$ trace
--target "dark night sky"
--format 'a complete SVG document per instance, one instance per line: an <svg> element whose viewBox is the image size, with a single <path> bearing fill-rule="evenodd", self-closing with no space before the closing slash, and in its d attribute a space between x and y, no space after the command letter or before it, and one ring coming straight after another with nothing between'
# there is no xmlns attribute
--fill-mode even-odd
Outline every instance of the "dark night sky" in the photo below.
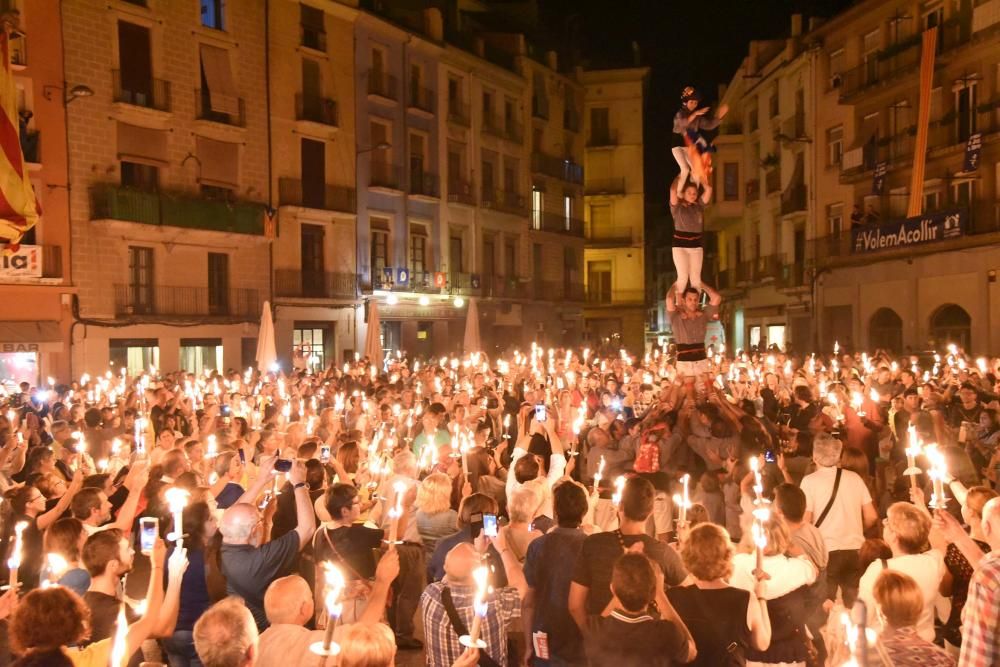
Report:
<svg viewBox="0 0 1000 667"><path fill-rule="evenodd" d="M678 107L680 90L688 84L700 89L709 101L715 101L719 83L728 83L747 52L750 40L779 38L788 36L792 14L829 17L853 4L853 0L698 0L687 2L672 0L540 0L542 25L563 38L574 31L560 26L574 25L580 50L594 67L632 64L631 43L638 42L643 64L652 69L645 116L646 193L648 202L657 202L666 190L666 183L676 175L676 166L670 154L672 118Z"/></svg>

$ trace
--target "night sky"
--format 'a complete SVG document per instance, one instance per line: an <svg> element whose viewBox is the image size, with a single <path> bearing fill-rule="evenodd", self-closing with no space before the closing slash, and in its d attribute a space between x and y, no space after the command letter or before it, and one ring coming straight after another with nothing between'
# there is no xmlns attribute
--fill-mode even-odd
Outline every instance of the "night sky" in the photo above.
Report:
<svg viewBox="0 0 1000 667"><path fill-rule="evenodd" d="M578 50L594 68L632 64L632 41L638 42L642 65L650 66L652 71L645 118L646 201L657 202L665 197L666 185L678 172L670 153L672 117L679 106L680 90L690 84L701 90L708 102L715 102L719 83L728 83L747 52L750 40L783 38L789 34L792 14L829 17L854 3L850 0L700 0L690 2L672 0L540 0L542 24L564 45L579 44Z"/></svg>

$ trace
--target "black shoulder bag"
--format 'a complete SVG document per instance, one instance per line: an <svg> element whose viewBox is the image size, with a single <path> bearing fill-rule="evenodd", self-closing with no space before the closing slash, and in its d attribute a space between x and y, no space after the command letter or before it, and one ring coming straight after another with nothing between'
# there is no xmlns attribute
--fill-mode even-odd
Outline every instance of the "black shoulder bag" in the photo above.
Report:
<svg viewBox="0 0 1000 667"><path fill-rule="evenodd" d="M459 637L470 634L468 628L463 621L460 616L452 598L450 589L446 586L442 588L441 599L453 629ZM500 667L484 649L479 650L479 659L477 664L481 667Z"/></svg>
<svg viewBox="0 0 1000 667"><path fill-rule="evenodd" d="M815 522L815 527L819 528L829 513L836 498L841 480L843 469L838 467L837 470L833 490L830 498L827 504Z"/></svg>

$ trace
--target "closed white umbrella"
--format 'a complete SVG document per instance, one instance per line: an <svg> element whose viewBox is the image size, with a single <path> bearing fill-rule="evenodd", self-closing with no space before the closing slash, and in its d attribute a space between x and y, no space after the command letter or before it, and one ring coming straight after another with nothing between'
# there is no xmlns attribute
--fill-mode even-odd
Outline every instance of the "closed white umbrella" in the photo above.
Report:
<svg viewBox="0 0 1000 667"><path fill-rule="evenodd" d="M463 344L465 353L469 354L482 351L477 302L476 298L469 298Z"/></svg>
<svg viewBox="0 0 1000 667"><path fill-rule="evenodd" d="M264 301L263 308L259 329L256 355L257 367L260 372L264 373L268 372L277 360L274 325L269 301Z"/></svg>
<svg viewBox="0 0 1000 667"><path fill-rule="evenodd" d="M381 329L376 300L372 299L369 303L368 325L366 335L364 351L364 356L368 357L372 364L381 372L383 363L383 350L381 340Z"/></svg>

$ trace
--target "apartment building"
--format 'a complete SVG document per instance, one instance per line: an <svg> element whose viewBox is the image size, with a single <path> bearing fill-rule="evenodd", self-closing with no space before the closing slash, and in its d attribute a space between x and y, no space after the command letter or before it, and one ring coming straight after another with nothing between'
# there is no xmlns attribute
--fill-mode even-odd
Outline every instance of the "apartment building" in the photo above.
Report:
<svg viewBox="0 0 1000 667"><path fill-rule="evenodd" d="M806 348L812 341L810 299L805 270L807 240L814 235L814 207L809 205L813 191L815 142L812 137L815 56L803 38L802 16L793 16L789 39L752 42L747 56L719 100L729 108L715 140L713 201L706 213L706 228L717 236L703 276L726 297L722 319L733 348L748 348L769 346Z"/></svg>
<svg viewBox="0 0 1000 667"><path fill-rule="evenodd" d="M64 107L87 90L65 91L62 64L62 45L59 21L59 4L56 0L24 1L8 0L0 3L0 13L18 12L21 35L12 39L10 57L15 80L20 124L19 130L25 166L44 213L37 226L26 234L19 251L0 260L0 381L37 383L46 376L66 377L70 371L68 336L72 324L69 244L68 189L66 179L66 145Z"/></svg>
<svg viewBox="0 0 1000 667"><path fill-rule="evenodd" d="M78 299L72 341L74 374L102 372L111 365L135 371L150 366L198 371L254 365L257 325L271 281L269 241L265 236L265 206L269 197L266 86L264 5L253 0L182 2L171 0L113 0L99 4L88 0L63 0L62 11L67 83L88 86L94 95L68 105L70 219L72 230L72 259Z"/></svg>
<svg viewBox="0 0 1000 667"><path fill-rule="evenodd" d="M280 362L288 368L292 358L314 370L351 358L360 345L356 326L359 315L358 248L356 237L356 162L358 154L358 128L355 124L356 89L354 35L357 12L333 1L302 3L291 0L271 1L268 22L269 101L271 129L271 199L277 209L277 233L272 246L275 342Z"/></svg>
<svg viewBox="0 0 1000 667"><path fill-rule="evenodd" d="M818 232L807 256L815 258L818 338L823 346L849 343L859 347L905 350L940 349L950 341L976 352L995 350L1000 341L1000 293L997 286L1000 183L1000 1L991 0L969 3L947 0L926 2L870 0L856 5L812 32L808 37L820 46L815 130ZM936 57L929 103L930 120L919 217L909 218L919 94L921 34L930 27L937 27ZM879 244L878 238L898 237L901 230L911 238L900 245Z"/></svg>
<svg viewBox="0 0 1000 667"><path fill-rule="evenodd" d="M643 106L650 69L638 68L584 71L581 78L586 90L585 121L585 261L586 307L584 315L588 341L592 345L639 350L644 348L647 319L645 279L645 221L643 141Z"/></svg>

